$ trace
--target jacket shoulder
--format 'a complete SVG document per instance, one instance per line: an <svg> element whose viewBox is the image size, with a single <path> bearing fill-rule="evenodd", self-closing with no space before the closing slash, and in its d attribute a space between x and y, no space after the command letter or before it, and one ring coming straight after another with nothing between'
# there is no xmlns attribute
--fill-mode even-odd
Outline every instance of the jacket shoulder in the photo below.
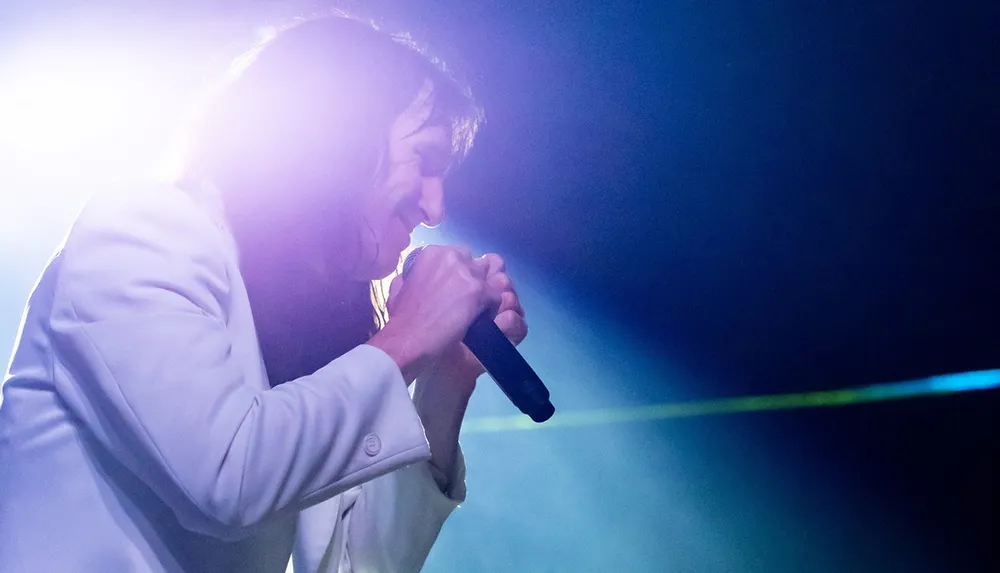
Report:
<svg viewBox="0 0 1000 573"><path fill-rule="evenodd" d="M216 221L199 201L182 190L164 185L144 184L103 191L90 199L77 218L57 255L59 270L55 280L55 300L65 302L81 317L96 320L111 314L125 315L147 309L159 312L173 304L193 303L204 313L215 316L225 315L231 293L233 269L237 260L235 247L220 221Z"/></svg>
<svg viewBox="0 0 1000 573"><path fill-rule="evenodd" d="M157 182L140 182L105 190L94 195L83 208L71 228L67 243L72 243L77 236L110 233L149 239L163 238L182 243L200 243L207 247L217 247L225 243L226 232L222 223L214 218L207 208L188 193L171 185Z"/></svg>

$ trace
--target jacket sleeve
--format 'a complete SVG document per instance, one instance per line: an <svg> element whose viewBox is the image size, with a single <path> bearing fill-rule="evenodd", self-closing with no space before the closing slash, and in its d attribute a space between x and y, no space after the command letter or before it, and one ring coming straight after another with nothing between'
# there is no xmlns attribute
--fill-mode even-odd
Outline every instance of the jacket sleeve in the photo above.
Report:
<svg viewBox="0 0 1000 573"><path fill-rule="evenodd" d="M448 492L442 492L434 479L428 462L415 463L366 483L334 499L309 508L300 513L294 556L294 573L358 573L376 571L383 573L415 573L420 571L447 518L465 498L465 463L460 449Z"/></svg>
<svg viewBox="0 0 1000 573"><path fill-rule="evenodd" d="M414 573L420 571L447 518L466 497L466 467L461 446L456 443L457 451L451 475L442 480L435 479L433 466L426 461L411 465L366 483L334 499L303 511L299 516L294 559L295 573L357 573L375 571L390 573ZM413 397L416 410L422 420L441 415L439 403L418 391ZM439 488L440 480L448 485L445 493Z"/></svg>
<svg viewBox="0 0 1000 573"><path fill-rule="evenodd" d="M151 201L103 201L86 209L72 230L58 259L59 275L50 319L57 391L68 406L97 439L171 507L184 527L229 540L250 534L252 526L273 516L299 510L398 468L431 457L420 421L398 368L380 349L362 345L310 375L270 389L247 383L245 365L234 359L226 323L230 284L226 237L185 195L164 193Z"/></svg>

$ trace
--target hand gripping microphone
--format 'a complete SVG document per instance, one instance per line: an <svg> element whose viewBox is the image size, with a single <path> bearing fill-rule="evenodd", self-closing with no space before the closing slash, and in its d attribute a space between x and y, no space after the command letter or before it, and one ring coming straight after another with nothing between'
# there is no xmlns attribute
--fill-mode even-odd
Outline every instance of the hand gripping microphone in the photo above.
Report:
<svg viewBox="0 0 1000 573"><path fill-rule="evenodd" d="M549 399L549 392L544 384L513 345L496 325L492 314L487 310L482 313L471 323L463 340L465 344L482 364L493 379L513 404L522 412L538 423L548 420L554 413L555 409ZM408 275L423 247L411 251L404 261L402 272L404 278Z"/></svg>

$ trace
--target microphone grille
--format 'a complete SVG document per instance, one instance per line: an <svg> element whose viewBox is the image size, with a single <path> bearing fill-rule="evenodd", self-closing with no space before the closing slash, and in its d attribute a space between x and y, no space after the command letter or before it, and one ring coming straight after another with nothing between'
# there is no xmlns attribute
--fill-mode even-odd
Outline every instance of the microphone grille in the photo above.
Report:
<svg viewBox="0 0 1000 573"><path fill-rule="evenodd" d="M418 256L423 249L423 246L417 247L408 254L404 260L402 268L401 275L405 278L409 273L416 261Z"/></svg>

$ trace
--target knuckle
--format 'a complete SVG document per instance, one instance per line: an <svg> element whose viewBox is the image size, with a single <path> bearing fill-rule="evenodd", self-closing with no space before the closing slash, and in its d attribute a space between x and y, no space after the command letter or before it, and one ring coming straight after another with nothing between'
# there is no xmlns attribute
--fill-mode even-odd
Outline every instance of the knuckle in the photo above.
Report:
<svg viewBox="0 0 1000 573"><path fill-rule="evenodd" d="M504 299L504 291L491 284L490 285L487 281L484 285L491 299L498 303L502 303Z"/></svg>
<svg viewBox="0 0 1000 573"><path fill-rule="evenodd" d="M447 249L445 257L450 264L459 265L468 265L468 261L471 260L471 255L468 251L458 247L451 247Z"/></svg>
<svg viewBox="0 0 1000 573"><path fill-rule="evenodd" d="M436 245L432 245L424 248L421 252L420 259L427 258L437 261L447 260L448 254L448 250L444 247Z"/></svg>
<svg viewBox="0 0 1000 573"><path fill-rule="evenodd" d="M488 263L485 259L479 258L481 259L468 259L465 263L470 273L479 278L487 280L489 271Z"/></svg>
<svg viewBox="0 0 1000 573"><path fill-rule="evenodd" d="M501 302L505 308L514 308L517 304L517 297L513 292L509 291L504 291L501 296Z"/></svg>
<svg viewBox="0 0 1000 573"><path fill-rule="evenodd" d="M486 260L490 263L491 267L497 271L503 271L504 269L505 263L502 257L495 253L488 253L482 256Z"/></svg>
<svg viewBox="0 0 1000 573"><path fill-rule="evenodd" d="M494 275L494 281L498 287L505 290L511 287L512 283L509 277L506 273L501 272Z"/></svg>

